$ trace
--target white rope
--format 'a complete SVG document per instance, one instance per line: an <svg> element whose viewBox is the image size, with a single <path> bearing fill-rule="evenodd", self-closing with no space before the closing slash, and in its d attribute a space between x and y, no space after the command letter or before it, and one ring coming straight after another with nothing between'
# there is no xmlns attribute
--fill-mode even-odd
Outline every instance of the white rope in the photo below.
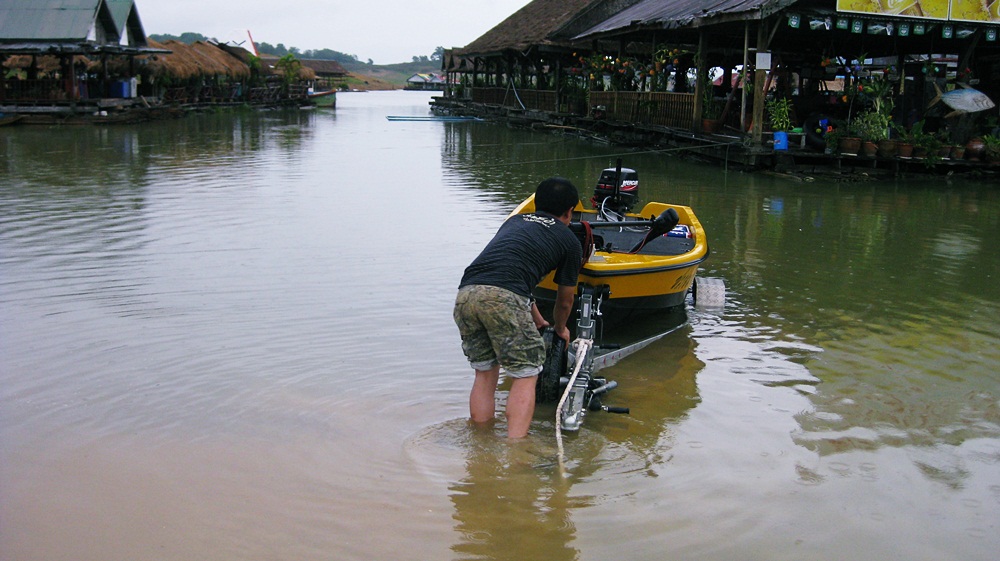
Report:
<svg viewBox="0 0 1000 561"><path fill-rule="evenodd" d="M516 99L522 110L526 110L526 107L518 94L516 86L515 87L513 83L513 79L510 79L508 83L509 88L512 89Z"/></svg>
<svg viewBox="0 0 1000 561"><path fill-rule="evenodd" d="M573 342L577 345L575 353L576 363L565 390L561 397L556 409L556 434L560 471L564 477L564 451L562 437L562 410L567 400L584 362L588 357L590 348L593 344L592 339L578 339Z"/></svg>

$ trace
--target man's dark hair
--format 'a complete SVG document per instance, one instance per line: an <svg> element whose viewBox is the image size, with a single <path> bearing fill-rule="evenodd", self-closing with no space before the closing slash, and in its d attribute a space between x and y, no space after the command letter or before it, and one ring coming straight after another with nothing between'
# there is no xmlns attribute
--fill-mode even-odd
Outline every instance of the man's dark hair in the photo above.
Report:
<svg viewBox="0 0 1000 561"><path fill-rule="evenodd" d="M535 193L535 206L536 210L548 213L556 216L560 216L573 207L579 202L579 193L576 187L567 179L560 177L552 177L541 182L538 186Z"/></svg>

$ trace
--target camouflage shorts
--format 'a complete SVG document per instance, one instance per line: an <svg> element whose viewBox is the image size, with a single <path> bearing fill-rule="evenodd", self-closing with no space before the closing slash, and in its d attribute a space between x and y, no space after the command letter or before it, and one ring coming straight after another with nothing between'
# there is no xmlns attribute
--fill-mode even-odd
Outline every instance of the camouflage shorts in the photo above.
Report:
<svg viewBox="0 0 1000 561"><path fill-rule="evenodd" d="M515 378L529 377L537 375L545 358L544 342L531 317L529 299L498 287L479 285L472 285L461 288L458 293L454 310L454 318L461 334L463 351L474 370L487 370L498 364L502 366L508 376Z"/></svg>

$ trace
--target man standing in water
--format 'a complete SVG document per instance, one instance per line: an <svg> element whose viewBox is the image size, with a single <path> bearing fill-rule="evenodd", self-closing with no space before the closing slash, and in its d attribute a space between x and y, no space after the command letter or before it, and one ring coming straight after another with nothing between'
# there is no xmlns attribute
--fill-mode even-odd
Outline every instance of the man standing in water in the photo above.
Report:
<svg viewBox="0 0 1000 561"><path fill-rule="evenodd" d="M541 182L535 192L536 213L519 215L509 218L482 252L466 269L460 284L453 315L461 333L463 350L475 372L475 379L470 396L470 412L473 422L485 423L495 419L495 395L501 365L512 381L506 408L509 439L521 438L527 434L535 407L535 383L545 358L544 344L538 329L547 326L531 297L532 290L545 275L554 270L557 292L553 315L555 333L568 342L570 336L567 324L573 305L582 255L582 245L568 227L580 193L568 179L554 177Z"/></svg>

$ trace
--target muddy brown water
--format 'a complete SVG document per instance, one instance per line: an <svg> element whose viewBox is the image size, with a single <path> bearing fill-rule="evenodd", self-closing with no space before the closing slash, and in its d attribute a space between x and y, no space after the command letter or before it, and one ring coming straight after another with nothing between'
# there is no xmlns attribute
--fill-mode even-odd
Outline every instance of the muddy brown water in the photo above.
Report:
<svg viewBox="0 0 1000 561"><path fill-rule="evenodd" d="M0 128L0 560L383 559L885 560L992 559L1000 545L1000 195L988 182L942 178L860 183L795 182L488 123L387 121L387 115L427 115L428 93L376 92L340 95L337 110L196 115L130 127ZM605 372L620 383L607 402L631 407L630 416L591 415L558 456L550 407L540 407L528 439L513 445L502 439L503 425L476 431L465 422L471 374L460 350L450 310L459 276L511 209L547 175L565 175L587 189L618 155L640 172L641 198L690 204L709 232L712 254L700 274L726 280L728 298L722 311L687 310L683 328ZM645 319L604 335L627 338L676 318Z"/></svg>

